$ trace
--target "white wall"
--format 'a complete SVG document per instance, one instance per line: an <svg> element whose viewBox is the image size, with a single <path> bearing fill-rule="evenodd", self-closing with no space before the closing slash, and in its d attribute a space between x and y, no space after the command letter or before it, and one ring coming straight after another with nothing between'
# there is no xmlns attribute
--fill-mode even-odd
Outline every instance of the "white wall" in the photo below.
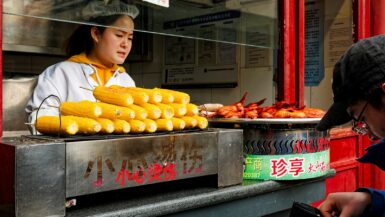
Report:
<svg viewBox="0 0 385 217"><path fill-rule="evenodd" d="M246 60L246 47L239 45L237 48L237 53L238 77L238 86L234 88L212 88L190 89L180 89L190 94L193 103L200 104L211 102L227 104L231 104L239 100L246 91L248 92L246 103L267 98L265 105L270 105L274 102L275 92L275 88L273 85L273 54L272 49L266 49L262 53L266 53L266 64L258 67L253 67L247 66ZM163 36L158 36L154 35L154 54L152 62L140 63L133 63L130 68L130 72L138 86L149 88L162 85L162 71L164 56L164 40ZM267 0L261 0L250 3L239 5L241 4L228 5L228 9L237 9L248 15L241 18L239 37L245 40L245 29L254 28L261 31L270 31L269 34L273 36L270 40L274 40L274 29L270 27L275 23L263 23L259 21L254 22L250 22L249 17L257 16L276 17L276 2Z"/></svg>
<svg viewBox="0 0 385 217"><path fill-rule="evenodd" d="M323 43L324 49L324 78L318 86L314 87L305 87L305 103L307 106L325 109L329 108L333 101L332 90L331 83L332 85L332 76L334 64L337 60L352 43L352 0L338 0L330 1L317 0L324 2L324 15L323 19L324 27L324 39Z"/></svg>
<svg viewBox="0 0 385 217"><path fill-rule="evenodd" d="M272 66L255 68L247 68L241 65L239 68L239 73L238 86L234 88L214 88L192 89L181 89L181 91L188 92L191 96L192 102L199 104L210 102L213 102L227 104L231 104L239 100L242 96L244 92L248 92L247 102L256 101L265 98L267 98L265 105L270 105L273 101L273 97L275 93L273 85L273 70ZM162 83L162 70L163 64L162 62L164 53L163 50L163 37L154 37L154 56L152 62L144 63L136 63L130 64L130 74L136 82L137 86L149 88L156 87L160 87ZM243 63L244 66L244 61L238 61ZM238 49L245 50L240 47Z"/></svg>

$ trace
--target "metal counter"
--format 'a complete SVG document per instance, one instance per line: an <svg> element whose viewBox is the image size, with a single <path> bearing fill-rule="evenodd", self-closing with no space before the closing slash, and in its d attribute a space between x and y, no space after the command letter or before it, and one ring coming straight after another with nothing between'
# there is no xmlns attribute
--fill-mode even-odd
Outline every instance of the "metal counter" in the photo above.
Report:
<svg viewBox="0 0 385 217"><path fill-rule="evenodd" d="M95 136L80 138L45 138L44 136L36 138L26 137L2 138L0 142L0 175L5 178L5 184L0 187L0 216L66 216L65 201L77 197L116 190L154 185L161 183L215 175L216 179L216 187L222 187L240 184L242 180L242 130L236 129L209 129L196 132L176 132L171 134L147 135L132 135L111 137Z"/></svg>
<svg viewBox="0 0 385 217"><path fill-rule="evenodd" d="M113 217L134 216L138 217L153 216L188 217L236 217L240 216L245 217L254 217L263 216L274 217L283 216L288 217L293 201L299 201L309 203L323 199L325 195L325 180L327 176L311 179L299 181L245 181L240 185L218 188L215 187L215 176L208 176L203 178L177 181L173 183L163 183L159 185L147 186L146 188L126 189L123 194L111 192L108 194L100 194L97 198L93 197L85 197L78 200L78 205L67 209L67 217L85 217L89 216L98 217ZM335 171L329 171L328 176L332 176Z"/></svg>

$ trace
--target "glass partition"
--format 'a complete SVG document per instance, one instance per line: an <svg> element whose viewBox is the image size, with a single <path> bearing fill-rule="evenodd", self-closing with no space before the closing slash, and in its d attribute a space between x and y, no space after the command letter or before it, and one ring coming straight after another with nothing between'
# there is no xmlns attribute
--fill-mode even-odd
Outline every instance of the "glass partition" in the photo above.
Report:
<svg viewBox="0 0 385 217"><path fill-rule="evenodd" d="M106 7L116 4L125 3L136 6L139 10L139 14L135 21L135 31L138 32L188 38L264 48L275 48L277 44L277 1L273 0L196 0L146 1L86 0L3 0L3 11L4 15L3 36L4 50L18 50L29 49L36 52L43 48L50 53L60 53L58 47L78 24L98 24L89 20L87 16L95 11L89 7L90 2L95 2ZM168 7L160 6L148 2L168 2Z"/></svg>

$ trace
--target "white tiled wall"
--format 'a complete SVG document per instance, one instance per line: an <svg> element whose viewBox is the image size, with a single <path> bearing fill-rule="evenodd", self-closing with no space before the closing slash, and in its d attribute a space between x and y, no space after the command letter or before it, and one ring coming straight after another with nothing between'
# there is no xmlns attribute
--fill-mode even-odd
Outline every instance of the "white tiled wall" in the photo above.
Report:
<svg viewBox="0 0 385 217"><path fill-rule="evenodd" d="M273 85L273 71L272 67L263 67L259 68L246 68L241 71L241 83L242 81L241 89L242 94L246 91L248 91L247 103L253 101L258 101L264 98L266 98L264 105L270 105L276 101L274 100L275 94L275 89Z"/></svg>
<svg viewBox="0 0 385 217"><path fill-rule="evenodd" d="M220 88L212 89L211 102L221 103L226 104L232 104L235 102L240 100L242 93L241 94L241 89L239 86L235 88Z"/></svg>
<svg viewBox="0 0 385 217"><path fill-rule="evenodd" d="M153 38L153 56L152 61L148 62L144 62L129 64L130 66L130 75L137 74L143 75L145 74L149 74L160 73L161 71L161 67L163 63L163 54L164 56L163 47L163 39L164 37L160 35L154 35ZM142 83L142 85L146 86L146 83Z"/></svg>
<svg viewBox="0 0 385 217"><path fill-rule="evenodd" d="M246 91L248 92L247 102L256 101L267 98L265 105L270 105L273 101L274 92L275 93L272 80L273 76L273 71L272 67L250 68L245 68L241 66L239 69L239 75L238 86L234 88L211 88L189 89L183 89L179 90L190 94L192 102L199 104L211 102L216 103L231 104L239 100ZM154 54L152 62L136 63L130 64L130 73L136 82L137 86L149 88L156 87L160 87L162 83L163 51L163 37L154 37ZM245 50L239 47L238 50ZM243 63L244 65L244 61L239 61Z"/></svg>
<svg viewBox="0 0 385 217"><path fill-rule="evenodd" d="M207 88L205 89L198 89L180 90L183 91L188 92L190 95L192 103L199 104L197 105L207 103L214 102L212 98L212 90L211 88Z"/></svg>
<svg viewBox="0 0 385 217"><path fill-rule="evenodd" d="M323 80L321 82L319 86L315 87L305 87L305 104L309 107L314 107L323 109L327 110L332 103L332 91L331 87L332 75L332 68L325 68L325 76Z"/></svg>

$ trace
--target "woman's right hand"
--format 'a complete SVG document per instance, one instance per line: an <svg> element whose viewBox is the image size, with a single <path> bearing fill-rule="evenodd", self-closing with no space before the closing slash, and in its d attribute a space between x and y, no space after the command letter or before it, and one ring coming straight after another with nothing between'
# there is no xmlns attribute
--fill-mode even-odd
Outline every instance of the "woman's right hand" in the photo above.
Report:
<svg viewBox="0 0 385 217"><path fill-rule="evenodd" d="M365 210L367 206L371 203L371 194L364 192L340 192L334 193L329 194L325 201L317 208L320 210L323 217L330 217L334 216L345 217L350 217L361 216Z"/></svg>

